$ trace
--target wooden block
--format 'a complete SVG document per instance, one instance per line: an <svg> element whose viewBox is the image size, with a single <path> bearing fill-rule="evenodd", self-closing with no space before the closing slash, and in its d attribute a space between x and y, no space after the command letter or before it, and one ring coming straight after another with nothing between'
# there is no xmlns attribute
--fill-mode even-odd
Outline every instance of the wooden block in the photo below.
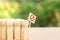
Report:
<svg viewBox="0 0 60 40"><path fill-rule="evenodd" d="M7 21L7 40L13 40L13 20L9 19Z"/></svg>
<svg viewBox="0 0 60 40"><path fill-rule="evenodd" d="M20 40L20 21L21 20L18 19L14 20L14 40Z"/></svg>
<svg viewBox="0 0 60 40"><path fill-rule="evenodd" d="M1 20L2 24L1 22L2 26L2 40L6 40L6 20L4 19Z"/></svg>
<svg viewBox="0 0 60 40"><path fill-rule="evenodd" d="M29 37L28 32L29 34L28 27L28 21L25 20L21 22L23 23L20 25L22 25L21 28L21 40L29 40Z"/></svg>
<svg viewBox="0 0 60 40"><path fill-rule="evenodd" d="M2 31L1 20L0 21L0 40L2 40Z"/></svg>

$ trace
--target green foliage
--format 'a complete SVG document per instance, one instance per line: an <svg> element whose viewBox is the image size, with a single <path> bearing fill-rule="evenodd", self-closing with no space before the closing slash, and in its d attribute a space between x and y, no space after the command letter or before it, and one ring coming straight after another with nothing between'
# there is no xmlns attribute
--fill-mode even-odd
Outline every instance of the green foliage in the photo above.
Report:
<svg viewBox="0 0 60 40"><path fill-rule="evenodd" d="M23 3L25 4L21 4L21 7L23 8L20 8L21 12L20 11L21 18L27 19L28 18L28 14L31 12L37 16L36 23L31 25L35 27L36 25L36 27L39 26L44 26L42 27L49 26L58 26L58 23L57 22L52 20L54 18L55 18L55 12L58 11L59 11L60 7L60 3L59 2L55 0L56 1L45 1L38 3L30 2L28 3L27 1L27 4ZM55 19L55 20L56 20L57 19Z"/></svg>
<svg viewBox="0 0 60 40"><path fill-rule="evenodd" d="M4 12L6 11L7 12L8 16L6 16L6 19L7 17L9 18L9 17L12 17L12 18L21 18L21 19L28 19L28 16L30 12L31 12L36 15L37 18L35 24L30 25L34 27L45 27L45 26L60 26L60 21L57 21L57 19L55 15L57 11L60 16L60 1L57 0L54 0L52 1L52 0L15 0L10 3L12 4L12 9L9 9L9 7L6 7L5 9L0 7L0 18L4 18L5 17L5 14L2 14L4 9ZM17 2L19 3L19 5L18 4L16 5ZM19 7L18 7L19 6ZM2 16L1 15L2 15ZM8 17L9 16L9 17Z"/></svg>

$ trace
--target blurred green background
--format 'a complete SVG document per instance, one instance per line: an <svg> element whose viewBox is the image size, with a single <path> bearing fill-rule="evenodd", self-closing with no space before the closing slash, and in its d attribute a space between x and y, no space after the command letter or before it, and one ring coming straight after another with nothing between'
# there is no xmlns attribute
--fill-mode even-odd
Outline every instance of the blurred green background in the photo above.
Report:
<svg viewBox="0 0 60 40"><path fill-rule="evenodd" d="M0 19L5 18L17 18L24 19L28 19L28 16L30 12L31 12L36 15L37 18L35 24L30 25L33 27L60 27L60 0L12 0L4 1L0 0Z"/></svg>

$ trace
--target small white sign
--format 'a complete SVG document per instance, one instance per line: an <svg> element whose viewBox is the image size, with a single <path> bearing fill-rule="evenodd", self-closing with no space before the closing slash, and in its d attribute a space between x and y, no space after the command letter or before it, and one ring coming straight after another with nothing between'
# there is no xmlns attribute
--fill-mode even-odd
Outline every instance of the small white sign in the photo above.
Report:
<svg viewBox="0 0 60 40"><path fill-rule="evenodd" d="M28 19L30 22L34 24L36 20L36 16L34 14L30 13Z"/></svg>

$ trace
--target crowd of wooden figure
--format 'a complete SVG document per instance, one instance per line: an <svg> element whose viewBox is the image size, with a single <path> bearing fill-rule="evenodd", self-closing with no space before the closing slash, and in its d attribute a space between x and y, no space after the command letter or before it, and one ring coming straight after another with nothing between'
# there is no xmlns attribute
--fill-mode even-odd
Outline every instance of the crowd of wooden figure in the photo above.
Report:
<svg viewBox="0 0 60 40"><path fill-rule="evenodd" d="M20 19L0 19L0 40L29 40L28 36L29 38L28 34L29 30L28 32L28 24L29 24L28 20Z"/></svg>

